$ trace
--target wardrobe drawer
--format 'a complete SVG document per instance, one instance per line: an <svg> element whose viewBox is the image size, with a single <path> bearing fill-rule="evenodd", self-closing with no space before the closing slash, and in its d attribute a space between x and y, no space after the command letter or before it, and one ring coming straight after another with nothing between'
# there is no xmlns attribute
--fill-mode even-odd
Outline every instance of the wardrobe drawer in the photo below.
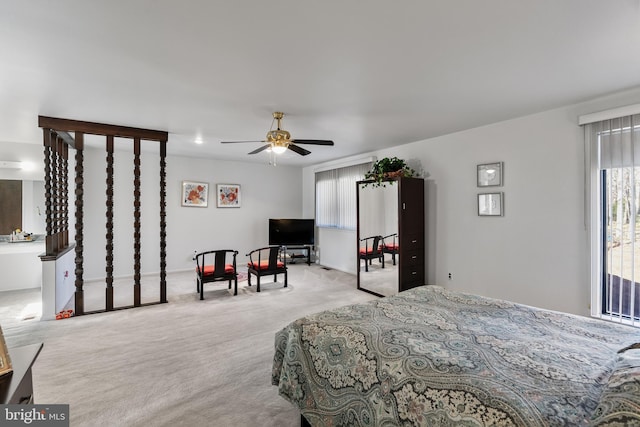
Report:
<svg viewBox="0 0 640 427"><path fill-rule="evenodd" d="M415 287L415 284L421 285L424 284L425 277L424 262L409 266L405 265L402 266L400 279L401 283L401 288L406 289L409 287Z"/></svg>
<svg viewBox="0 0 640 427"><path fill-rule="evenodd" d="M424 251L420 250L416 250L414 251L408 251L404 252L404 259L401 260L401 264L404 266L414 266L418 264L424 264Z"/></svg>
<svg viewBox="0 0 640 427"><path fill-rule="evenodd" d="M400 247L406 251L411 251L424 248L424 235L421 233L415 233L411 234L407 233L400 241Z"/></svg>

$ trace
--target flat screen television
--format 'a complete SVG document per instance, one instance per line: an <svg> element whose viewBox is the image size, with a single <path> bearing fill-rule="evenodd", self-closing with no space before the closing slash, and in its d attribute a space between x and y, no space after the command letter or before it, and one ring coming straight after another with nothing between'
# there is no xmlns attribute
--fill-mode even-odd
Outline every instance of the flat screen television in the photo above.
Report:
<svg viewBox="0 0 640 427"><path fill-rule="evenodd" d="M313 219L269 219L269 245L282 245L286 246L307 245L314 245L315 223Z"/></svg>

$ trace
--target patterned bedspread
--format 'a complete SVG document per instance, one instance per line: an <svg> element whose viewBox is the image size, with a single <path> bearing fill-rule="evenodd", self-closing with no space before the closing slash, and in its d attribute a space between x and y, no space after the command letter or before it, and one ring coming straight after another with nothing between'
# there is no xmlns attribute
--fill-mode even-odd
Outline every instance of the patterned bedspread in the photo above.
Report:
<svg viewBox="0 0 640 427"><path fill-rule="evenodd" d="M396 296L319 313L297 320L276 334L272 382L278 386L280 395L295 404L311 425L410 426L534 426L587 425L598 404L600 396L615 366L619 350L640 341L638 329L603 321L530 307L500 300L453 292L437 286L425 286L403 292Z"/></svg>

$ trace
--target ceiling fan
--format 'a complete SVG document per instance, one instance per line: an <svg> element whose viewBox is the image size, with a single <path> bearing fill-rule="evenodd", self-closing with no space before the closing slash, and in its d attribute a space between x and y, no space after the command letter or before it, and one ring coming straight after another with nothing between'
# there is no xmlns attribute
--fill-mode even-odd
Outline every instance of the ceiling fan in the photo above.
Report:
<svg viewBox="0 0 640 427"><path fill-rule="evenodd" d="M277 122L277 129L273 130L273 122L270 130L266 135L266 140L256 141L221 141L221 143L234 143L261 142L266 144L257 149L250 152L247 154L255 154L265 150L269 150L276 154L282 154L288 149L293 151L301 155L305 156L312 153L296 144L300 144L333 146L334 142L330 140L300 139L292 139L289 132L281 128L281 121L284 116L283 112L273 112L273 120Z"/></svg>

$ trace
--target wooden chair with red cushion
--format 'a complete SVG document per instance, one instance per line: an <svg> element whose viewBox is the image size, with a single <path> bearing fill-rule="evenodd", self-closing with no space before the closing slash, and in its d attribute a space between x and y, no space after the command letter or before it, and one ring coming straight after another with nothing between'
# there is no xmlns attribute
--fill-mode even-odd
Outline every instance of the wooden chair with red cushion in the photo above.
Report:
<svg viewBox="0 0 640 427"><path fill-rule="evenodd" d="M197 286L197 290L200 294L200 299L204 300L203 289L204 283L220 281L228 281L228 288L231 289L231 284L234 280L234 295L237 295L237 279L236 256L239 252L235 250L213 250L200 253L195 255L196 264Z"/></svg>
<svg viewBox="0 0 640 427"><path fill-rule="evenodd" d="M284 273L284 287L287 287L287 273L286 258L284 257L280 260L280 253L284 248L280 246L268 246L251 251L247 256L249 257L248 268L248 285L251 286L251 275L254 274L257 278L257 292L260 292L260 278L263 276L274 275L274 282L277 282L277 274Z"/></svg>
<svg viewBox="0 0 640 427"><path fill-rule="evenodd" d="M364 243L364 247L361 246L359 250L359 260L365 260L365 271L368 272L368 267L372 262L372 260L377 258L382 264L381 268L384 268L384 258L380 243L383 237L378 235L379 236L372 236L365 238L359 240Z"/></svg>
<svg viewBox="0 0 640 427"><path fill-rule="evenodd" d="M397 233L395 233L382 237L382 252L387 253L392 255L392 259L393 265L396 265L396 255L398 252L399 247L396 240L397 236Z"/></svg>

